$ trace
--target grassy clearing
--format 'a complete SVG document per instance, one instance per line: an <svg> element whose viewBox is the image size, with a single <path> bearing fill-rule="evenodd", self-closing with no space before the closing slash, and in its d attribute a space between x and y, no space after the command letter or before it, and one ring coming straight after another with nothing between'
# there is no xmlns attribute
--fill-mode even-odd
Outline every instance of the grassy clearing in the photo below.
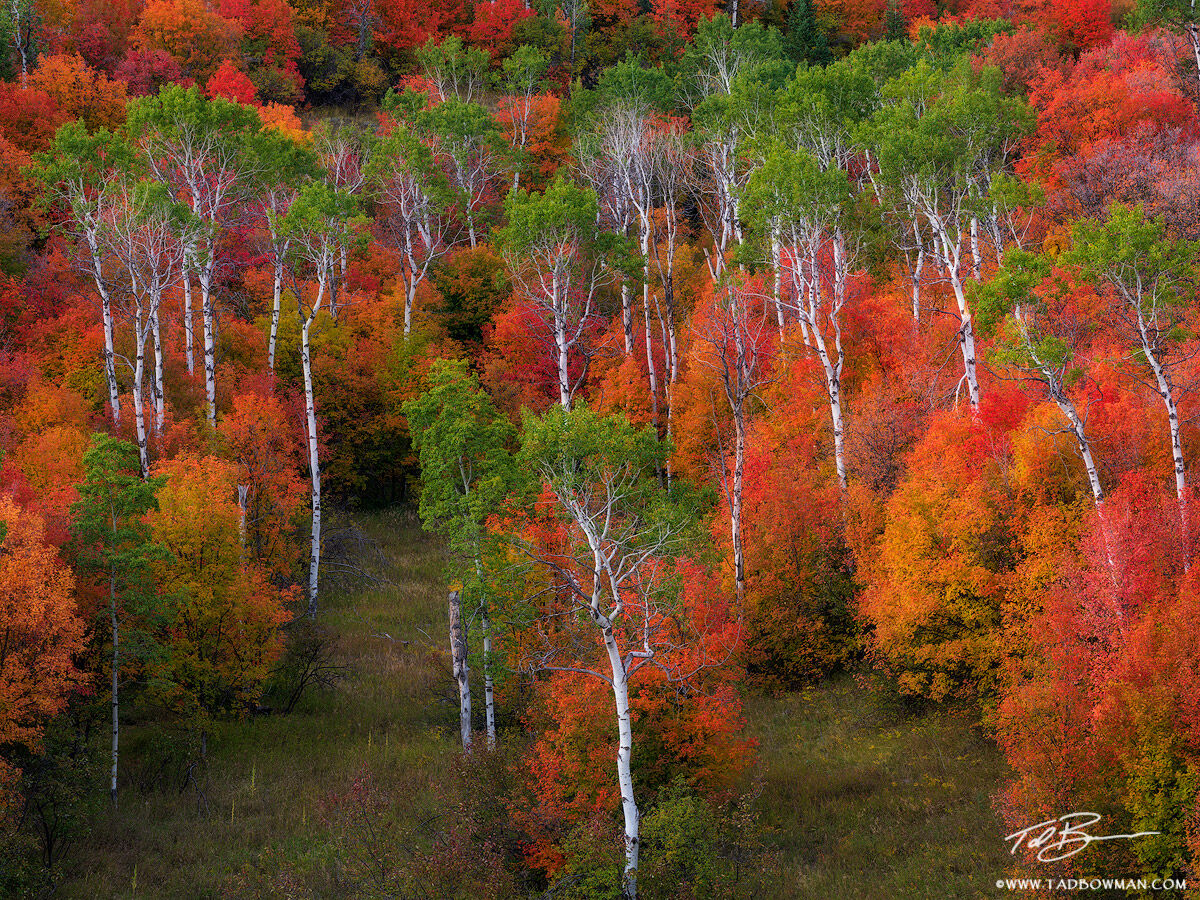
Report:
<svg viewBox="0 0 1200 900"><path fill-rule="evenodd" d="M324 620L342 635L338 655L346 673L334 688L309 696L295 713L220 726L210 739L205 812L191 787L181 791L175 774L147 790L126 784L119 813L100 812L76 849L60 896L71 898L339 897L353 894L346 872L370 869L372 859L347 859L347 846L363 847L376 825L390 850L413 843L441 804L466 798L471 788L457 767L456 701L443 645L446 614L438 548L409 514L389 513L362 519L362 528L380 545L394 584L332 586L325 591ZM1005 867L1004 845L988 800L1004 770L997 752L963 721L944 713L914 717L846 677L800 695L748 698L746 713L761 754L749 780L762 791L756 805L767 846L770 888L758 896L785 898L917 898L990 896L988 889ZM337 818L337 804L363 775L371 776L366 818L357 827ZM151 755L156 734L150 725L134 725L126 729L125 760ZM348 843L346 828L366 827ZM504 782L500 766L489 777Z"/></svg>
<svg viewBox="0 0 1200 900"><path fill-rule="evenodd" d="M774 863L777 898L880 900L995 896L994 882L1009 864L1000 823L991 808L991 798L1005 770L1000 752L970 727L969 720L938 712L912 716L885 696L867 689L848 676L815 689L781 698L750 698L745 713L759 744L760 759L755 773L762 790L758 811L777 851Z"/></svg>

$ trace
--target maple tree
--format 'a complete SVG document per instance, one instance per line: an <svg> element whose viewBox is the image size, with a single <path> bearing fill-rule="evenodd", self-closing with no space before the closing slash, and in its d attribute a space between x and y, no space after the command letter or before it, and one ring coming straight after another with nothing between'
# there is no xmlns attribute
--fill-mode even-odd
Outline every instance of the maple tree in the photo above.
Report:
<svg viewBox="0 0 1200 900"><path fill-rule="evenodd" d="M3 537L0 541L0 625L6 637L0 647L0 744L6 751L0 758L0 790L12 776L14 752L19 748L36 752L45 723L64 708L71 694L83 687L84 675L76 664L85 649L86 623L80 615L76 601L73 575L59 558L56 549L46 542L43 522L37 514L18 507L10 497L0 501ZM12 799L0 791L0 810L7 808Z"/></svg>
<svg viewBox="0 0 1200 900"><path fill-rule="evenodd" d="M1197 857L1193 474L1196 376L1200 28L1187 1L1023 0L743 3L706 0L420 3L371 0L51 0L0 6L0 522L0 580L27 594L42 572L57 613L29 626L63 638L33 645L54 671L4 750L6 796L49 822L40 773L59 771L64 734L87 732L76 686L111 682L113 798L126 770L153 782L146 733L184 725L204 737L263 731L252 722L213 729L212 720L256 709L274 682L287 709L334 664L330 641L359 611L318 601L357 577L391 589L390 554L375 551L363 511L412 501L445 557L446 613L431 661L448 656L462 746L484 739L499 752L467 755L436 735L466 781L495 787L483 820L437 786L449 830L404 856L402 876L348 863L354 815L382 800L359 786L329 804L338 876L459 890L700 896L732 888L718 870L743 850L705 828L750 829L770 798L735 800L751 748L741 733L741 693L803 689L844 668L892 694L967 709L1012 766L996 805L1012 826L1067 809L1103 808L1122 829L1160 832L1112 853L1155 874L1191 871ZM418 661L419 638L368 622L373 642ZM312 889L288 858L267 893ZM13 682L0 649L0 694L32 685L25 657ZM55 559L56 545L75 568L76 589Z"/></svg>
<svg viewBox="0 0 1200 900"><path fill-rule="evenodd" d="M235 24L224 18L201 0L152 0L143 8L131 35L130 42L134 49L145 52L164 51L178 62L182 74L200 82L206 82L225 59L231 55L237 32Z"/></svg>
<svg viewBox="0 0 1200 900"><path fill-rule="evenodd" d="M163 653L151 663L148 673L156 696L204 729L208 718L223 714L244 714L257 704L262 686L282 648L279 627L291 618L279 591L271 587L260 570L245 561L246 532L237 498L235 466L218 458L192 458L180 455L156 470L166 481L157 493L157 506L147 517L150 537L164 552L154 565L154 577L162 594L174 598L173 615L164 621Z"/></svg>

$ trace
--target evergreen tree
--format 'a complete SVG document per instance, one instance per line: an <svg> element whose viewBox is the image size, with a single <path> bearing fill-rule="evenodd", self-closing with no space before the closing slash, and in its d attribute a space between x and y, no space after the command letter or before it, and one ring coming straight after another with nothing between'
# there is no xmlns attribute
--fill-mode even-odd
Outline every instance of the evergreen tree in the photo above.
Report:
<svg viewBox="0 0 1200 900"><path fill-rule="evenodd" d="M142 480L138 451L132 444L98 433L83 458L86 478L77 487L79 498L72 507L73 519L72 534L76 568L82 586L90 582L105 601L110 643L112 730L110 792L115 807L117 788L121 672L131 659L145 659L153 650L153 636L167 613L159 599L153 576L153 562L164 557L166 552L152 541L146 513L157 507L156 494L166 480L160 477Z"/></svg>
<svg viewBox="0 0 1200 900"><path fill-rule="evenodd" d="M890 41L902 41L908 39L908 25L898 0L889 0L888 8L885 19L884 39Z"/></svg>
<svg viewBox="0 0 1200 900"><path fill-rule="evenodd" d="M787 30L784 41L785 49L790 57L797 63L805 62L811 65L825 65L832 61L832 56L826 36L817 21L811 0L794 0L788 15Z"/></svg>

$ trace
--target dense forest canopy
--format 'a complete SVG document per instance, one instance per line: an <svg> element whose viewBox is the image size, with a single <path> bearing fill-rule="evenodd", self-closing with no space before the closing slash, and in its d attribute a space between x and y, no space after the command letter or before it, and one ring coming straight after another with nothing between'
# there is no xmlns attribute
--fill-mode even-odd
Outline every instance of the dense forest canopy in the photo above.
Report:
<svg viewBox="0 0 1200 900"><path fill-rule="evenodd" d="M1195 877L1200 860L1200 588L1193 497L1200 267L1200 14L1175 0L443 0L5 0L0 18L0 723L0 892L39 897L71 884L71 853L146 784L148 734L164 741L158 779L175 779L207 818L210 740L332 702L338 628L328 618L353 592L417 577L372 566L380 551L358 524L384 508L412 507L442 548L439 634L421 645L444 674L435 726L492 805L447 816L425 857L362 843L336 859L338 896L419 896L435 868L448 896L677 897L757 896L751 772L758 749L746 731L748 699L808 689L843 671L910 709L952 708L1003 752L1009 770L993 795L1001 835L1076 809L1103 813L1112 832L1154 834L1062 862L1056 873ZM255 895L239 869L224 885L230 896L317 895L286 865ZM345 842L353 810L381 801L359 781L328 815ZM1036 870L1034 850L1008 865Z"/></svg>

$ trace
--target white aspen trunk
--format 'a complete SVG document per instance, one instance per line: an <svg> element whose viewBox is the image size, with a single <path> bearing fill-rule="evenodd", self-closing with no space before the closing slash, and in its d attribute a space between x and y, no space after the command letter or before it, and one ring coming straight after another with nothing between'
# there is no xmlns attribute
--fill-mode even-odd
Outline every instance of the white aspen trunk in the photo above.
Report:
<svg viewBox="0 0 1200 900"><path fill-rule="evenodd" d="M210 428L215 429L216 425L215 351L215 320L211 290L211 265L200 267L199 274L201 293L203 329L205 381L207 422Z"/></svg>
<svg viewBox="0 0 1200 900"><path fill-rule="evenodd" d="M135 312L135 335L137 343L132 388L135 419L135 430L142 476L144 480L149 478L149 468L144 403L144 376L146 335L142 320L142 311Z"/></svg>
<svg viewBox="0 0 1200 900"><path fill-rule="evenodd" d="M188 376L194 375L194 340L192 310L192 299L190 267L186 255L181 265L181 275L183 287L183 317L185 353Z"/></svg>
<svg viewBox="0 0 1200 900"><path fill-rule="evenodd" d="M165 408L164 385L163 356L160 325L158 312L159 302L156 298L153 302L153 311L150 317L150 323L154 353L154 402L155 408L154 431L156 437L161 437L165 422Z"/></svg>
<svg viewBox="0 0 1200 900"><path fill-rule="evenodd" d="M310 327L318 312L323 298L325 274L318 277L318 293L316 302L309 316L305 319L301 331L301 358L304 381L309 464L311 475L311 537L309 579L309 598L308 617L315 620L317 613L321 543L321 479L310 348Z"/></svg>
<svg viewBox="0 0 1200 900"><path fill-rule="evenodd" d="M452 589L449 593L449 626L453 674L458 687L460 703L460 734L464 752L470 753L472 745L472 726L471 693L467 652L467 638L466 627L462 616L460 595L458 591Z"/></svg>
<svg viewBox="0 0 1200 900"><path fill-rule="evenodd" d="M773 299L779 336L782 341L785 327L785 322L782 298L781 250L778 224L773 223L771 230L771 248L773 275Z"/></svg>
<svg viewBox="0 0 1200 900"><path fill-rule="evenodd" d="M1174 476L1180 520L1180 533L1185 571L1190 570L1190 556L1191 552L1189 504L1185 460L1182 449L1181 431L1177 406L1169 379L1151 344L1140 303L1137 310L1139 330L1143 351L1155 377L1157 386L1167 412L1173 462Z"/></svg>
<svg viewBox="0 0 1200 900"><path fill-rule="evenodd" d="M941 220L937 217L931 217L930 222L935 232L935 238L940 241L942 259L955 296L960 318L959 337L960 348L964 363L964 373L968 388L969 397L973 412L977 415L979 411L980 393L977 375L977 362L973 322L960 271L961 247L961 235L958 241L952 242Z"/></svg>
<svg viewBox="0 0 1200 900"><path fill-rule="evenodd" d="M274 372L278 327L281 314L283 275L284 264L282 253L276 257L274 265L273 284L273 301L268 350L268 371Z"/></svg>
<svg viewBox="0 0 1200 900"><path fill-rule="evenodd" d="M554 328L558 360L558 375L560 395L560 402L565 410L570 410L571 400L569 369L569 344L567 336L566 309L567 298L560 296L561 286L556 272L552 282L552 290L554 294Z"/></svg>
<svg viewBox="0 0 1200 900"><path fill-rule="evenodd" d="M405 252L410 274L406 280L405 290L404 335L406 339L411 333L412 312L415 302L418 282L416 274L417 269L411 246L411 241L407 241L408 245Z"/></svg>
<svg viewBox="0 0 1200 900"><path fill-rule="evenodd" d="M652 404L652 417L656 430L660 424L660 415L657 370L653 347L649 297L649 285L647 284L643 296L645 327L645 347L647 359L648 375L648 382Z"/></svg>
<svg viewBox="0 0 1200 900"><path fill-rule="evenodd" d="M671 345L673 339L670 333L670 328L660 313L660 322L661 336L664 346L668 348L667 353L666 365L667 369L664 390L667 408L666 412L665 435L668 446L673 440L673 390L676 374L671 356L673 352ZM667 455L665 468L667 489L671 488L673 471L671 456Z"/></svg>
<svg viewBox="0 0 1200 900"><path fill-rule="evenodd" d="M1193 52L1197 75L1198 80L1200 80L1200 28L1194 21L1189 23L1186 27ZM1191 9L1193 20L1195 16L1195 0L1192 0Z"/></svg>
<svg viewBox="0 0 1200 900"><path fill-rule="evenodd" d="M633 740L627 675L624 663L610 624L606 620L603 624L605 646L612 674L612 683L618 727L617 775L620 790L624 829L625 854L626 860L623 877L622 895L624 900L636 900L640 842L640 815L635 798L631 764Z"/></svg>
<svg viewBox="0 0 1200 900"><path fill-rule="evenodd" d="M489 750L494 750L496 746L495 711L494 706L494 684L492 670L492 638L490 624L488 599L483 584L483 572L480 558L477 554L475 560L476 573L481 593L480 609L481 613L481 626L483 642L483 659L486 738Z"/></svg>
<svg viewBox="0 0 1200 900"><path fill-rule="evenodd" d="M741 526L743 482L746 440L744 411L740 401L734 409L735 437L735 460L732 489L730 498L731 510L731 532L735 571L735 589L739 610L743 609L745 596L745 572Z"/></svg>
<svg viewBox="0 0 1200 900"><path fill-rule="evenodd" d="M656 363L654 358L650 309L650 225L647 215L641 217L640 245L643 261L643 288L642 293L645 328L644 339L648 374L648 384L651 396L653 420L656 430L659 426L660 414L658 396Z"/></svg>
<svg viewBox="0 0 1200 900"><path fill-rule="evenodd" d="M847 489L847 473L844 450L844 426L840 392L840 359L836 364L827 349L823 333L815 323L811 323L814 340L814 348L822 365L825 378L831 413L834 447L835 464L838 483L843 492Z"/></svg>
<svg viewBox="0 0 1200 900"><path fill-rule="evenodd" d="M115 585L115 572L110 571L110 625L112 634L111 711L112 732L111 752L110 795L113 808L117 807L118 766L119 752L119 627Z"/></svg>
<svg viewBox="0 0 1200 900"><path fill-rule="evenodd" d="M1072 402L1068 399L1060 395L1055 397L1057 404L1068 419L1071 425L1085 469L1091 491L1098 511L1102 509L1105 496L1083 422Z"/></svg>
<svg viewBox="0 0 1200 900"><path fill-rule="evenodd" d="M625 356L632 356L634 343L633 332L632 291L628 281L623 279L621 285L622 320L624 329L625 347Z"/></svg>
<svg viewBox="0 0 1200 900"><path fill-rule="evenodd" d="M970 222L970 244L972 255L972 273L975 280L977 281L981 280L981 272L982 262L978 230L978 221L976 217L971 217Z"/></svg>
<svg viewBox="0 0 1200 900"><path fill-rule="evenodd" d="M85 233L92 260L94 282L101 300L102 321L105 345L104 350L105 372L114 425L119 425L121 409L117 378L114 345L114 327L110 296L104 279L98 239L95 226L89 226Z"/></svg>
<svg viewBox="0 0 1200 900"><path fill-rule="evenodd" d="M118 384L116 374L114 343L114 328L110 302L106 292L102 299L102 313L104 329L105 351L104 349L106 377L108 383L110 404L112 411L114 425L119 425L121 410Z"/></svg>
<svg viewBox="0 0 1200 900"><path fill-rule="evenodd" d="M481 621L483 636L485 707L485 717L486 737L489 750L496 750L496 736L494 694L494 686L491 663L492 641L490 622L485 601L484 611Z"/></svg>
<svg viewBox="0 0 1200 900"><path fill-rule="evenodd" d="M915 326L920 324L920 295L925 253L924 241L921 237L919 227L914 220L913 229L917 245L917 253L911 277L912 313Z"/></svg>

